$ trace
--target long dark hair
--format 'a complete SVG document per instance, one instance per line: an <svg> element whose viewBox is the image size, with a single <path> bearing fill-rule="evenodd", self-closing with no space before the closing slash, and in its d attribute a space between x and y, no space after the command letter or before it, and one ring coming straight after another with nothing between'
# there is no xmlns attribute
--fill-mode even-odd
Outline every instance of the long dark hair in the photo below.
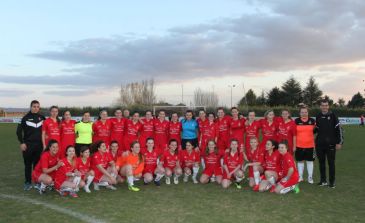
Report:
<svg viewBox="0 0 365 223"><path fill-rule="evenodd" d="M273 147L274 147L273 150L274 151L278 149L278 142L272 139L270 139L266 140L271 142Z"/></svg>
<svg viewBox="0 0 365 223"><path fill-rule="evenodd" d="M65 154L67 158L67 153L70 148L74 148L74 149L76 148L72 145L70 145L66 147ZM74 168L75 164L76 153L73 159L72 158L71 164Z"/></svg>
<svg viewBox="0 0 365 223"><path fill-rule="evenodd" d="M62 121L66 120L65 119L64 117L67 111L68 112L70 113L71 116L71 114L70 110L65 110L64 112L63 110L62 117Z"/></svg>
<svg viewBox="0 0 365 223"><path fill-rule="evenodd" d="M218 149L215 141L213 140L209 140L207 143L207 145L205 151L206 155L209 155L209 149L208 144L211 142L213 142L215 145L214 153L217 154L218 154Z"/></svg>
<svg viewBox="0 0 365 223"><path fill-rule="evenodd" d="M101 140L97 141L91 145L91 153L93 154L98 151L99 147L100 148L102 144L105 144L105 142Z"/></svg>
<svg viewBox="0 0 365 223"><path fill-rule="evenodd" d="M130 144L130 148L132 149L136 144L141 144L136 140L134 141ZM143 162L143 155L141 154L141 150L138 154L139 161L140 163Z"/></svg>
<svg viewBox="0 0 365 223"><path fill-rule="evenodd" d="M53 109L57 109L57 111L59 111L59 107L55 105L54 105L49 108L49 112L53 111L51 110ZM61 120L59 119L58 114L56 118L58 124L60 124Z"/></svg>
<svg viewBox="0 0 365 223"><path fill-rule="evenodd" d="M169 145L173 142L176 142L178 145L178 141L175 139L171 139L170 138L169 142L168 146ZM176 148L174 152L174 154L178 154L178 148Z"/></svg>
<svg viewBox="0 0 365 223"><path fill-rule="evenodd" d="M49 140L47 145L44 151L44 152L49 151L51 146L56 143L58 144L58 141L53 139L52 139L50 140Z"/></svg>
<svg viewBox="0 0 365 223"><path fill-rule="evenodd" d="M97 121L98 120L101 120L101 113L105 112L108 113L106 109L101 109L103 110L100 110L98 117Z"/></svg>

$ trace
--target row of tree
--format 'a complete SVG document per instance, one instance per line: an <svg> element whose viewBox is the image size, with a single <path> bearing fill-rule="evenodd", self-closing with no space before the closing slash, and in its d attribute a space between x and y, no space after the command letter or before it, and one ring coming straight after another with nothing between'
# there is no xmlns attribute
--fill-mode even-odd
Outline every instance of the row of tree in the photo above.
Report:
<svg viewBox="0 0 365 223"><path fill-rule="evenodd" d="M356 93L352 98L347 104L343 98L339 98L336 103L327 95L323 95L323 92L319 89L318 85L313 77L311 76L308 81L305 87L302 90L301 84L294 77L290 77L287 81L284 82L280 88L276 86L266 93L263 91L258 97L252 89L249 89L239 102L239 106L258 106L262 105L277 106L283 106L296 107L298 104L303 103L309 106L313 106L317 104L322 99L326 99L329 101L330 105L334 105L339 107L360 108L364 107L365 102L364 98L360 92Z"/></svg>

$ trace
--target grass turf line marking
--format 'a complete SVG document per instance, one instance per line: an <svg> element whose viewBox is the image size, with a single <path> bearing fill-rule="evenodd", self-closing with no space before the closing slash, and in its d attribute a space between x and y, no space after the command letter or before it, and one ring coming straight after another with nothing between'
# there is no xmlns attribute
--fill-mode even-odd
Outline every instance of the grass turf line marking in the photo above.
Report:
<svg viewBox="0 0 365 223"><path fill-rule="evenodd" d="M57 212L68 215L72 217L76 218L85 222L92 223L105 223L105 221L96 218L92 216L88 216L62 207L52 204L34 199L26 198L28 197L10 195L4 194L0 194L0 198L15 200L19 202L25 202L37 205L41 205L51 209Z"/></svg>

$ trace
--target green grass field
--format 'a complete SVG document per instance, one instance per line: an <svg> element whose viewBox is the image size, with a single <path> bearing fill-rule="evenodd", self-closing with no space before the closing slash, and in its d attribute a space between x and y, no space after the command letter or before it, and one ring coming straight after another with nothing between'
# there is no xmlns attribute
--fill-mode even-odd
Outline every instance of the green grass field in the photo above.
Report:
<svg viewBox="0 0 365 223"><path fill-rule="evenodd" d="M235 187L225 190L216 184L204 185L195 185L191 183L167 186L163 184L160 189L152 185L145 186L141 185L141 192L135 193L128 191L126 185L119 185L116 191L103 190L89 194L80 191L78 199L61 197L53 191L41 196L34 190L23 192L23 163L22 158L15 135L15 125L9 124L1 124L0 129L1 160L0 165L0 222L81 222L81 219L92 222L201 222L333 222L365 222L365 175L365 150L364 145L365 129L357 126L345 127L345 145L342 151L337 153L337 189L323 188L305 183L300 184L301 191L298 195L292 193L282 196L269 193L255 193L248 189L246 181L244 189L238 191ZM315 162L315 179L318 183L318 163ZM72 210L73 215L62 213L66 210ZM90 218L81 218L86 216Z"/></svg>

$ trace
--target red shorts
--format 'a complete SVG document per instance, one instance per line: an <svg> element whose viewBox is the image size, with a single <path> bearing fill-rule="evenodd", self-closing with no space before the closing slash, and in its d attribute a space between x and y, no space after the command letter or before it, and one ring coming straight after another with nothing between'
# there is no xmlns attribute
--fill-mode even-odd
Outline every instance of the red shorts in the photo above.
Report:
<svg viewBox="0 0 365 223"><path fill-rule="evenodd" d="M213 175L218 176L222 176L223 174L222 169L221 167L218 167L214 168L209 168L203 169L205 170L201 173L204 174L210 177Z"/></svg>
<svg viewBox="0 0 365 223"><path fill-rule="evenodd" d="M154 167L146 168L145 167L142 174L145 175L143 174L149 173L153 175L155 174L155 169L156 171L157 165L156 167L152 168Z"/></svg>
<svg viewBox="0 0 365 223"><path fill-rule="evenodd" d="M165 165L162 167L167 168L168 168L172 171L176 168L176 164L175 166L165 166Z"/></svg>
<svg viewBox="0 0 365 223"><path fill-rule="evenodd" d="M32 174L32 181L35 183L39 183L39 177L40 177L42 173L41 172L33 171ZM54 179L54 177L55 171L51 172L53 173L46 174L49 175L52 179L53 181Z"/></svg>
<svg viewBox="0 0 365 223"><path fill-rule="evenodd" d="M223 169L222 168L223 175L223 179L229 180L233 181L231 180L235 180L235 174L234 173L230 176L232 177L228 177L228 176L225 170ZM229 172L233 171L231 170L233 169L230 170L229 168Z"/></svg>

